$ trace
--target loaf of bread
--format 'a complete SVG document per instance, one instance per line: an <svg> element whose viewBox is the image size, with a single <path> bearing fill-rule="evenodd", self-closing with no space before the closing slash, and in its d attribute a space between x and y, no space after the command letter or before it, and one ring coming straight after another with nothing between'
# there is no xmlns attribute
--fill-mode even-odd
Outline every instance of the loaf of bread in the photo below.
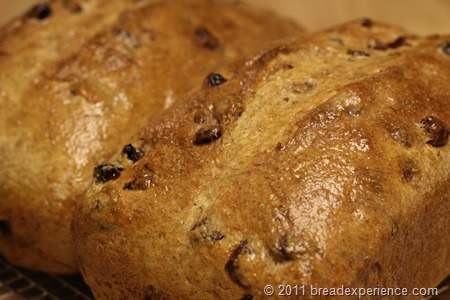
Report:
<svg viewBox="0 0 450 300"><path fill-rule="evenodd" d="M77 271L70 231L70 225L74 206L91 183L94 167L106 161L147 124L179 100L179 96L200 88L205 84L213 85L223 80L214 73L231 74L236 62L273 44L275 40L302 33L301 29L294 23L266 12L261 12L232 1L195 0L123 1L80 1L60 0L36 6L24 17L13 22L1 31L0 58L0 115L0 239L0 252L11 262L24 267L48 272L65 273ZM107 164L102 164L102 180L119 175Z"/></svg>
<svg viewBox="0 0 450 300"><path fill-rule="evenodd" d="M46 159L39 161L35 146L39 145L46 147L47 156L52 152L52 142L46 135L50 120L46 120L45 112L53 109L50 102L39 112L36 95L30 92L31 85L42 88L46 85L47 79L43 72L47 72L50 66L78 52L84 43L93 38L96 34L116 21L120 13L135 6L134 1L78 0L60 0L36 5L23 15L0 29L0 155L2 159L0 165L0 251L14 262L27 267L45 270L49 260L49 270L74 270L74 260L69 249L71 241L68 231L69 219L67 213L48 208L48 201L53 202L63 211L68 210L63 202L54 199L59 188L50 181L50 176L59 176L55 169L68 167L66 162L55 164ZM26 114L33 114L35 119L28 122L24 119ZM60 115L59 122L66 118ZM48 222L54 224L47 227ZM46 92L42 89L41 96ZM65 159L60 156L59 161Z"/></svg>
<svg viewBox="0 0 450 300"><path fill-rule="evenodd" d="M82 273L98 299L238 299L307 298L310 287L434 287L450 273L450 149L448 143L448 128L450 121L450 36L416 37L401 29L364 19L288 42L246 62L239 72L218 86L207 86L160 120L151 124L133 145L133 151L141 153L139 159L131 159L125 153L110 163L121 175L104 182L98 181L81 201L74 218L73 229L77 255ZM298 286L297 293L282 297L280 285ZM270 297L263 292L266 285L274 287L274 296Z"/></svg>

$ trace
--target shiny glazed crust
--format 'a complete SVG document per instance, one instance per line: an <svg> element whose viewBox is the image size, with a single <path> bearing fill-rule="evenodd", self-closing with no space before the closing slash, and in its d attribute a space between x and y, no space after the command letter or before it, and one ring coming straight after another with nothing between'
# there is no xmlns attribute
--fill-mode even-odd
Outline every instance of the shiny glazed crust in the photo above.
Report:
<svg viewBox="0 0 450 300"><path fill-rule="evenodd" d="M146 153L132 160L125 154L110 163L118 172L114 179L96 183L81 202L73 226L77 254L83 275L98 299L264 299L264 285L289 284L322 287L434 287L450 273L450 147L447 143L450 120L450 36L416 37L394 27L362 20L289 42L247 62L234 77L218 86L206 87L182 106L174 109L159 122L154 122L133 145L135 152Z"/></svg>
<svg viewBox="0 0 450 300"><path fill-rule="evenodd" d="M49 182L50 176L58 176L58 166L46 159L40 160L37 153L39 146L50 155L53 147L42 124L51 121L44 118L50 117L42 111L30 86L36 85L36 89L46 86L47 79L43 72L49 72L50 66L78 52L84 43L93 38L98 32L111 25L124 10L134 6L133 1L79 0L59 0L37 5L24 14L0 29L0 117L0 184L0 251L13 262L33 269L53 271L74 271L75 261L69 250L72 244L68 232L70 217L65 204L59 200L63 197L56 186ZM43 110L52 110L51 104L49 103ZM34 115L34 120L30 120L30 115ZM57 163L63 167L66 163ZM49 208L54 205L59 207Z"/></svg>
<svg viewBox="0 0 450 300"><path fill-rule="evenodd" d="M63 6L76 3L68 0L51 2L52 13L41 20L47 13L37 10L33 20L18 19L2 32L0 58L2 84L0 91L1 118L0 123L0 229L0 250L11 262L29 268L50 272L66 273L77 271L70 234L70 225L74 205L92 182L93 167L107 160L151 120L159 117L163 111L179 100L179 96L201 88L207 75L212 72L231 72L235 63L247 55L270 45L277 39L302 32L297 25L266 12L260 12L230 1L79 1L79 5L86 8L71 14L63 10ZM8 79L7 71L15 75ZM17 85L23 73L24 81Z"/></svg>

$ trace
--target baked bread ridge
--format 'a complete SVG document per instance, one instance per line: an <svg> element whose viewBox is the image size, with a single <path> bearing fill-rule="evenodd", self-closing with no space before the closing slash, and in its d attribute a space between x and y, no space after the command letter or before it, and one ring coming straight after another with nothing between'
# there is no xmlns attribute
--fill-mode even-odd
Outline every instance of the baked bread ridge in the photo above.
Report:
<svg viewBox="0 0 450 300"><path fill-rule="evenodd" d="M137 134L144 124L157 117L183 95L201 87L207 74L215 71L230 72L238 61L271 45L276 40L302 31L295 23L267 12L255 10L247 6L226 1L133 1L135 7L125 11L112 23L87 42L73 55L59 60L34 79L2 122L0 151L3 161L0 165L0 216L2 232L0 239L0 249L8 260L18 265L32 269L55 273L68 273L77 271L70 231L70 224L74 205L91 183L93 167L111 158L121 145Z"/></svg>
<svg viewBox="0 0 450 300"><path fill-rule="evenodd" d="M73 230L77 256L83 276L97 299L262 299L264 285L290 284L320 287L407 287L434 287L450 273L450 193L448 135L450 90L448 85L450 64L449 48L450 36L415 37L400 29L363 19L289 43L249 61L233 78L219 86L206 88L158 122L153 123L134 145L146 154L134 163L125 156L112 162L123 169L119 178L92 187L87 198L81 201L73 222Z"/></svg>

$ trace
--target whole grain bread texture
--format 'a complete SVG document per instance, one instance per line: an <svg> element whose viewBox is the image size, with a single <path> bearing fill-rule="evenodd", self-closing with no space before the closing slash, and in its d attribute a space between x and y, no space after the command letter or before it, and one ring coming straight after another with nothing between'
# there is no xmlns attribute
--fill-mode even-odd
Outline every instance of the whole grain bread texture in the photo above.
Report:
<svg viewBox="0 0 450 300"><path fill-rule="evenodd" d="M40 166L50 163L48 159L37 161L39 155L35 151L35 144L47 145L47 154L52 153L52 143L46 135L48 130L43 127L54 121L46 120L46 115L39 110L36 100L37 96L30 86L36 85L36 89L46 86L47 78L41 74L48 71L49 67L78 53L83 45L101 31L111 26L122 12L135 6L133 1L79 0L57 0L35 5L25 13L0 29L0 154L2 158L0 165L0 251L14 262L27 267L45 270L49 260L48 270L73 270L74 261L67 249L71 244L67 231L69 219L66 213L57 214L54 209L47 210L47 201L54 201L54 192L48 190L56 187L45 181L42 173L49 172L59 175L49 168L57 169L59 164L44 168ZM64 203L56 199L55 203L62 210L66 209ZM27 123L25 115L34 115L35 119ZM45 223L54 218L54 225L47 227ZM43 109L48 111L53 109L49 101L47 106Z"/></svg>
<svg viewBox="0 0 450 300"><path fill-rule="evenodd" d="M77 271L70 231L70 226L74 206L92 182L93 169L107 160L151 120L158 117L184 95L207 84L218 84L222 79L216 75L207 76L212 72L231 73L236 62L269 46L276 40L302 31L296 24L267 12L257 11L242 4L229 1L169 1L55 1L43 7L33 9L34 19L19 19L2 31L0 50L0 104L1 108L0 132L0 251L10 262L27 268L54 273L68 273ZM117 174L106 165L102 165L102 180ZM69 4L75 8L73 12L62 9ZM89 14L90 7L96 10Z"/></svg>
<svg viewBox="0 0 450 300"><path fill-rule="evenodd" d="M95 35L101 30L110 25L117 19L118 15L126 9L134 6L131 0L110 2L105 0L59 0L35 5L22 15L0 28L0 83L2 104L1 116L3 120L8 117L11 109L18 103L21 96L33 80L52 63L77 52L84 43Z"/></svg>
<svg viewBox="0 0 450 300"><path fill-rule="evenodd" d="M120 171L120 177L94 185L81 202L73 223L74 239L82 273L97 299L308 299L310 288L369 287L434 287L450 273L450 149L448 143L448 127L450 123L450 35L417 37L398 28L364 19L288 42L248 61L232 78L218 86L206 87L158 122L153 122L131 146L143 154L139 160L131 160L124 154L111 162ZM283 296L281 285L297 286L297 292ZM263 292L266 285L274 286L274 295L270 297ZM365 299L380 299L374 295Z"/></svg>

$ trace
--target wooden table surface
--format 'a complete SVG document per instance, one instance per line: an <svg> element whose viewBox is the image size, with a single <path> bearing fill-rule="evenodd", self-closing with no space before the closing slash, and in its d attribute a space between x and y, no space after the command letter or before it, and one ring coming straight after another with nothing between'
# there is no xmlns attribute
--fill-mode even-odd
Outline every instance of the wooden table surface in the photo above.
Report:
<svg viewBox="0 0 450 300"><path fill-rule="evenodd" d="M450 0L244 0L244 2L248 2L257 6L267 7L278 12L283 15L296 19L308 29L312 31L335 25L348 20L363 17L367 17L386 22L402 26L417 34L450 33ZM13 17L21 14L34 4L45 1L46 0L0 0L0 24L3 24Z"/></svg>

